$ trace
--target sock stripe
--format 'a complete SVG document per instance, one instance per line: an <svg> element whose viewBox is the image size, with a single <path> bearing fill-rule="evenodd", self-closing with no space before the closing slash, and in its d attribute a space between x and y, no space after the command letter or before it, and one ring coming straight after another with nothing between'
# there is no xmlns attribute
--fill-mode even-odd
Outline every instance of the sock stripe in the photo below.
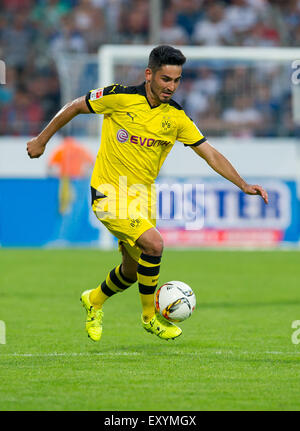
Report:
<svg viewBox="0 0 300 431"><path fill-rule="evenodd" d="M116 272L117 276L120 276L121 281L125 284L131 285L131 284L135 283L136 280L130 280L129 278L125 277L122 271L122 264L120 265L116 268Z"/></svg>
<svg viewBox="0 0 300 431"><path fill-rule="evenodd" d="M152 276L158 275L160 271L160 265L155 266L151 267L146 267L140 264L138 266L138 273L142 275L149 276L151 277Z"/></svg>
<svg viewBox="0 0 300 431"><path fill-rule="evenodd" d="M156 289L158 282L160 269L160 265L161 257L159 256L152 256L146 255L142 253L138 261L137 274L139 290L140 294L144 294L145 295L154 293ZM145 261L146 265L143 265Z"/></svg>
<svg viewBox="0 0 300 431"><path fill-rule="evenodd" d="M117 292L117 291L121 291L125 290L128 286L122 283L116 274L116 268L114 268L108 275L106 281L107 284L110 289Z"/></svg>
<svg viewBox="0 0 300 431"><path fill-rule="evenodd" d="M116 293L115 291L112 291L107 285L105 280L101 285L101 289L103 293L109 297L110 297Z"/></svg>
<svg viewBox="0 0 300 431"><path fill-rule="evenodd" d="M158 265L160 264L155 263L155 264L147 262L144 260L140 258L139 261L139 263L145 267L154 267Z"/></svg>
<svg viewBox="0 0 300 431"><path fill-rule="evenodd" d="M146 262L154 264L160 264L161 260L161 256L153 256L147 255L143 253L140 255L140 259L144 260Z"/></svg>
<svg viewBox="0 0 300 431"><path fill-rule="evenodd" d="M159 275L148 277L150 276L144 276L139 274L138 277L139 284L149 285L147 286L152 287L153 285L157 285L158 281Z"/></svg>
<svg viewBox="0 0 300 431"><path fill-rule="evenodd" d="M139 291L141 294L145 294L145 295L149 294L153 294L155 292L157 285L153 286L146 285L139 283Z"/></svg>
<svg viewBox="0 0 300 431"><path fill-rule="evenodd" d="M106 278L102 283L101 286L101 290L106 296L110 297L115 294L119 292L122 292L129 287L135 282L123 277L122 273L120 273L120 268L121 264L109 272Z"/></svg>

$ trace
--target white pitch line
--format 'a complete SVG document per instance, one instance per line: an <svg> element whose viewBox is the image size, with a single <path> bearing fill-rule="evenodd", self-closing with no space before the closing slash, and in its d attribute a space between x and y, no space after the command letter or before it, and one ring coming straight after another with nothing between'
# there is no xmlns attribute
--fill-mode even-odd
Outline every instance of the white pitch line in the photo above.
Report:
<svg viewBox="0 0 300 431"><path fill-rule="evenodd" d="M38 353L16 353L0 353L0 357L30 357L28 358L37 357L69 357L92 356L106 356L110 357L119 356L135 356L148 355L148 352L60 352ZM300 352L265 351L256 352L244 351L237 351L226 350L222 351L218 351L194 352L190 352L170 351L170 354L181 356L196 356L200 357L212 355L245 355L249 356L262 355L295 355L300 357ZM155 356L165 355L165 352L158 353L151 353Z"/></svg>
<svg viewBox="0 0 300 431"><path fill-rule="evenodd" d="M0 354L0 358L4 356L7 357L50 357L71 356L75 356L73 357L80 356L136 356L141 354L137 352L92 352L94 353L88 352L56 352L50 353L52 352L48 353L14 353Z"/></svg>

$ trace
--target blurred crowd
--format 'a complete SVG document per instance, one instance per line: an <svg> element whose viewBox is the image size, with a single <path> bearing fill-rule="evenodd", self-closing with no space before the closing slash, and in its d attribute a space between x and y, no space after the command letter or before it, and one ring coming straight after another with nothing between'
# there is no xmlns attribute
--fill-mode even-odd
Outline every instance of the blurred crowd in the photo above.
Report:
<svg viewBox="0 0 300 431"><path fill-rule="evenodd" d="M59 53L97 53L98 47L105 43L122 44L150 44L150 0L2 0L0 8L0 58L6 62L6 85L0 85L0 135L36 135L61 107L61 86L55 56ZM292 122L289 71L281 65L264 66L260 65L249 67L242 64L213 67L208 62L201 67L185 68L184 79L176 97L193 119L200 124L205 134L224 136L298 136L299 131ZM300 45L300 0L163 0L162 1L160 36L160 43L179 45L209 46L296 47Z"/></svg>

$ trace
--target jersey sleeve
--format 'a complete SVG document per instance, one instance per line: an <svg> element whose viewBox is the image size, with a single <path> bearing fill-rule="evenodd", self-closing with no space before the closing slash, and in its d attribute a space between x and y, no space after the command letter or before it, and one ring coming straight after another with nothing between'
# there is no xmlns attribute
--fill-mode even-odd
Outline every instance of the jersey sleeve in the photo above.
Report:
<svg viewBox="0 0 300 431"><path fill-rule="evenodd" d="M181 120L179 124L177 135L177 140L181 142L186 146L197 146L206 141L207 140L192 120L184 113L183 114Z"/></svg>
<svg viewBox="0 0 300 431"><path fill-rule="evenodd" d="M101 114L110 114L116 109L119 104L119 99L118 95L122 92L123 86L115 84L110 86L102 88L94 89L89 91L86 96L86 103L89 109L92 113Z"/></svg>

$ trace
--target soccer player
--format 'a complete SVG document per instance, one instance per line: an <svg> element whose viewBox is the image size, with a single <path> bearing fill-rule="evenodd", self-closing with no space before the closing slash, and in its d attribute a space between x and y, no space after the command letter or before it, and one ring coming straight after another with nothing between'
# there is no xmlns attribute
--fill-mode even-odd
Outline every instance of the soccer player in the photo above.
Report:
<svg viewBox="0 0 300 431"><path fill-rule="evenodd" d="M155 193L153 184L165 159L177 140L189 147L209 164L211 168L238 187L244 192L251 195L260 195L267 204L268 194L261 186L247 184L240 176L228 160L211 145L184 111L172 98L180 82L182 71L182 67L186 60L181 51L170 46L163 45L154 48L150 54L148 66L145 70L145 82L140 85L127 87L117 84L89 91L87 95L80 97L65 105L55 116L39 135L28 142L27 149L29 157L34 158L42 155L49 140L58 130L79 114L105 114L102 129L101 145L96 160L91 180L92 207L97 217L113 235L119 239L119 247L122 254L122 262L110 271L103 282L98 287L82 292L81 300L87 312L86 329L90 338L95 341L100 340L102 332L103 305L111 296L124 291L137 281L142 309L141 321L145 330L163 339L174 339L182 333L180 328L164 319L161 315L155 312L154 295L158 282L164 241L155 226Z"/></svg>

